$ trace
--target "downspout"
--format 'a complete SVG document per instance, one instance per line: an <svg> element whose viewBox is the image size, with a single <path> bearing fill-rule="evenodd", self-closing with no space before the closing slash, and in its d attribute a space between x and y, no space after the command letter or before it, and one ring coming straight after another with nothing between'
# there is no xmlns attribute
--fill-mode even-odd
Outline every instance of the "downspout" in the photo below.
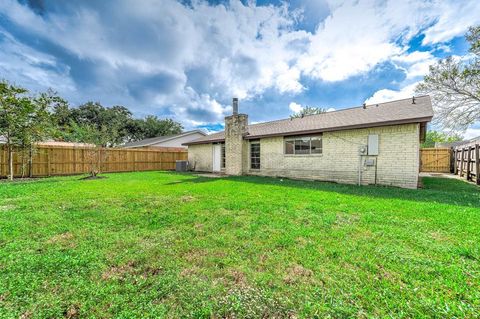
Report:
<svg viewBox="0 0 480 319"><path fill-rule="evenodd" d="M363 155L359 154L359 158L358 171L358 186L362 185L361 184L361 168L362 156Z"/></svg>

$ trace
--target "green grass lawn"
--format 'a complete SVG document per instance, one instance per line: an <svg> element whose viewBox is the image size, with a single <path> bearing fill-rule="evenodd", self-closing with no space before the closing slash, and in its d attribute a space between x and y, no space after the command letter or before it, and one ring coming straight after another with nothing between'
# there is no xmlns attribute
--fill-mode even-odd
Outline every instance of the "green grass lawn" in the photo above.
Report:
<svg viewBox="0 0 480 319"><path fill-rule="evenodd" d="M151 317L238 318L278 317L306 318L388 317L401 318L424 317L450 318L478 317L480 312L480 191L478 187L455 180L424 178L425 189L413 190L379 187L365 187L253 177L237 177L210 179L193 175L158 172L111 174L104 180L79 180L79 176L44 179L32 182L0 183L0 318L94 317L111 318Z"/></svg>

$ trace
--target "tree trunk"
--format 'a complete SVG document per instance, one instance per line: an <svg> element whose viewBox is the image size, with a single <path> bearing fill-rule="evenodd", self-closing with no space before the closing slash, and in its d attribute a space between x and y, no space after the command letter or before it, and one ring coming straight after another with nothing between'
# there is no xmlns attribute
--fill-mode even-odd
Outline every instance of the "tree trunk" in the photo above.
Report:
<svg viewBox="0 0 480 319"><path fill-rule="evenodd" d="M14 175L13 168L13 152L12 148L10 144L8 144L8 152L9 170L9 175L8 179L11 181L13 181L13 173Z"/></svg>
<svg viewBox="0 0 480 319"><path fill-rule="evenodd" d="M33 176L33 148L34 147L30 146L29 153L29 161L28 165L29 177L32 178Z"/></svg>

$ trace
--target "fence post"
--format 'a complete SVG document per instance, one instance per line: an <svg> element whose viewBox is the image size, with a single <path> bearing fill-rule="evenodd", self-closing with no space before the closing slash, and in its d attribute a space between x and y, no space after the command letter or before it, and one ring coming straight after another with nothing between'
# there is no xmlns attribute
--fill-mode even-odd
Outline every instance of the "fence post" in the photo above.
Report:
<svg viewBox="0 0 480 319"><path fill-rule="evenodd" d="M463 175L463 170L464 154L465 148L462 148L461 152L460 167L459 166L460 170L459 175L461 178Z"/></svg>
<svg viewBox="0 0 480 319"><path fill-rule="evenodd" d="M457 151L456 147L453 151L453 171L454 175L456 175L458 171L457 164Z"/></svg>
<svg viewBox="0 0 480 319"><path fill-rule="evenodd" d="M137 171L137 152L135 149L134 154L134 171Z"/></svg>
<svg viewBox="0 0 480 319"><path fill-rule="evenodd" d="M1 145L0 148L2 155L0 159L0 176L3 177L4 175L4 162L6 157L5 156L5 149L4 145Z"/></svg>
<svg viewBox="0 0 480 319"><path fill-rule="evenodd" d="M471 150L472 150L470 146L468 146L467 149L467 162L466 173L466 177L467 181L472 179L471 178L470 174L471 172Z"/></svg>
<svg viewBox="0 0 480 319"><path fill-rule="evenodd" d="M47 176L51 176L51 170L50 155L50 150L52 149L48 148L47 149Z"/></svg>
<svg viewBox="0 0 480 319"><path fill-rule="evenodd" d="M476 176L476 184L479 185L480 185L480 145L478 144L476 144L475 147L475 158Z"/></svg>
<svg viewBox="0 0 480 319"><path fill-rule="evenodd" d="M73 171L75 175L77 172L77 161L76 157L77 153L76 150L76 146L74 146L73 149Z"/></svg>

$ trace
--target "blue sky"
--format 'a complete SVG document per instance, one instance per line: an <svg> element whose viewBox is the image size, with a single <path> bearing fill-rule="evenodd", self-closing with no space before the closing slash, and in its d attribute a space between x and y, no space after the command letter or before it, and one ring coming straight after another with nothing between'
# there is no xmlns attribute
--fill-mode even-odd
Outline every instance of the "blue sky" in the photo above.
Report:
<svg viewBox="0 0 480 319"><path fill-rule="evenodd" d="M125 105L137 116L149 114L174 118L188 128L222 129L223 116L231 113L231 97L240 97L240 110L248 114L252 123L287 117L306 105L336 109L412 96L416 84L428 70L428 66L446 55L462 55L469 49L463 37L469 25L480 24L480 2L471 0L457 1L332 1L314 0L272 1L224 1L122 0L108 1L0 0L0 77L38 92L52 87L75 106L90 100L98 101L107 106ZM467 132L467 136L480 135L480 126L476 125Z"/></svg>

